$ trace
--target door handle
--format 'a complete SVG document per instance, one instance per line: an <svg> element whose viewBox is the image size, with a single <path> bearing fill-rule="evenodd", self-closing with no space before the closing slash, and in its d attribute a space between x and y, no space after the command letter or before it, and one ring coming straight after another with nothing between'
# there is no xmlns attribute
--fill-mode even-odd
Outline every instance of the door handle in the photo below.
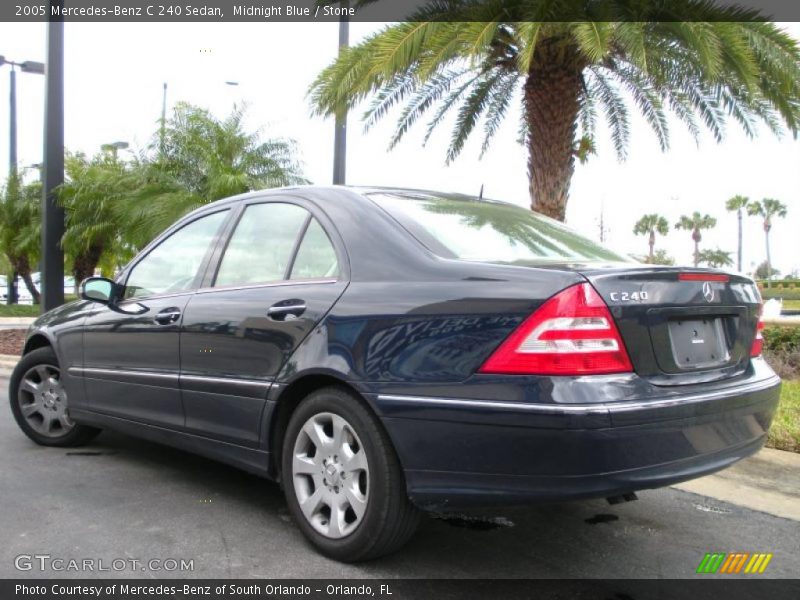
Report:
<svg viewBox="0 0 800 600"><path fill-rule="evenodd" d="M298 299L290 299L281 301L271 306L267 311L269 318L279 321L291 320L296 318L303 314L307 307L305 301Z"/></svg>
<svg viewBox="0 0 800 600"><path fill-rule="evenodd" d="M164 309L159 312L154 316L154 320L157 324L166 325L174 323L179 320L181 313L180 309L176 307L170 307Z"/></svg>

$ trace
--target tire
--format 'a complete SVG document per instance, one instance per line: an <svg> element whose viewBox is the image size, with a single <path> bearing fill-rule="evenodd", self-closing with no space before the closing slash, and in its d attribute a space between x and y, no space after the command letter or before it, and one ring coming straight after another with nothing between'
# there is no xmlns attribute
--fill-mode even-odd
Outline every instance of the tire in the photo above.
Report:
<svg viewBox="0 0 800 600"><path fill-rule="evenodd" d="M290 512L302 532L323 555L344 562L355 562L373 559L396 551L414 534L419 521L419 512L408 499L402 470L391 443L377 418L353 393L337 387L328 387L313 392L300 403L289 421L284 438L282 456L282 481ZM317 444L313 440L309 432L316 432ZM336 443L336 431L342 431L338 438L342 443Z"/></svg>
<svg viewBox="0 0 800 600"><path fill-rule="evenodd" d="M101 431L96 428L78 424L69 419L67 393L60 384L60 373L59 362L51 347L42 347L24 355L15 368L10 378L9 397L12 412L19 427L28 437L39 445L61 447L71 447L83 445L95 437ZM41 390L43 382L47 389Z"/></svg>

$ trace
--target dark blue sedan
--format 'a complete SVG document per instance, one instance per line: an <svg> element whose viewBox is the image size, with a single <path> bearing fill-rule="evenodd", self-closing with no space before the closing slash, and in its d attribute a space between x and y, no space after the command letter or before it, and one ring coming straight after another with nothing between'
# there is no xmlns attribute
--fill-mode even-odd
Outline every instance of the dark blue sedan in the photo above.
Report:
<svg viewBox="0 0 800 600"><path fill-rule="evenodd" d="M254 193L217 202L191 213L150 244L113 280L91 277L81 285L81 299L42 315L30 330L22 359L11 378L11 406L20 428L37 443L52 446L79 446L106 427L186 449L282 482L296 524L322 553L342 561L366 560L395 550L413 534L421 511L595 497L626 498L636 490L664 486L719 470L757 451L764 442L778 400L780 381L760 356L759 292L751 279L721 271L641 265L589 240L558 223L516 206L461 196L408 190L299 187Z"/></svg>

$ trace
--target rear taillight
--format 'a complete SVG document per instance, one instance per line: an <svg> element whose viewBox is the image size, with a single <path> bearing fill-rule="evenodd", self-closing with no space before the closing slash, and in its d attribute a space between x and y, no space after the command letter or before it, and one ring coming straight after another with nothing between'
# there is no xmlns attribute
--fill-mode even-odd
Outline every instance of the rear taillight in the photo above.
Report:
<svg viewBox="0 0 800 600"><path fill-rule="evenodd" d="M625 346L606 304L590 284L582 283L566 289L549 299L517 328L512 333L482 365L478 372L498 374L578 375L631 372L632 368Z"/></svg>
<svg viewBox="0 0 800 600"><path fill-rule="evenodd" d="M756 330L756 334L751 347L750 356L753 357L757 357L761 355L763 348L764 340L762 334L765 324L761 315L763 306L759 308L759 317Z"/></svg>

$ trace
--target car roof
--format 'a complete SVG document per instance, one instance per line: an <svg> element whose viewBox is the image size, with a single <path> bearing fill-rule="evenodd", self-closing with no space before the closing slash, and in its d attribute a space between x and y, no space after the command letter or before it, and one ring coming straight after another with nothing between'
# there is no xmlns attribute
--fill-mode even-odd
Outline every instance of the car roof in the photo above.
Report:
<svg viewBox="0 0 800 600"><path fill-rule="evenodd" d="M459 193L421 189L384 186L316 185L296 185L252 191L223 199L204 205L192 212L200 212L213 207L217 207L249 200L249 199L295 193L308 196L316 197L323 193L336 192L339 198L350 198L357 201L373 194L389 194L410 199L414 199L422 196L490 203L510 204L514 206L518 206L507 202Z"/></svg>

